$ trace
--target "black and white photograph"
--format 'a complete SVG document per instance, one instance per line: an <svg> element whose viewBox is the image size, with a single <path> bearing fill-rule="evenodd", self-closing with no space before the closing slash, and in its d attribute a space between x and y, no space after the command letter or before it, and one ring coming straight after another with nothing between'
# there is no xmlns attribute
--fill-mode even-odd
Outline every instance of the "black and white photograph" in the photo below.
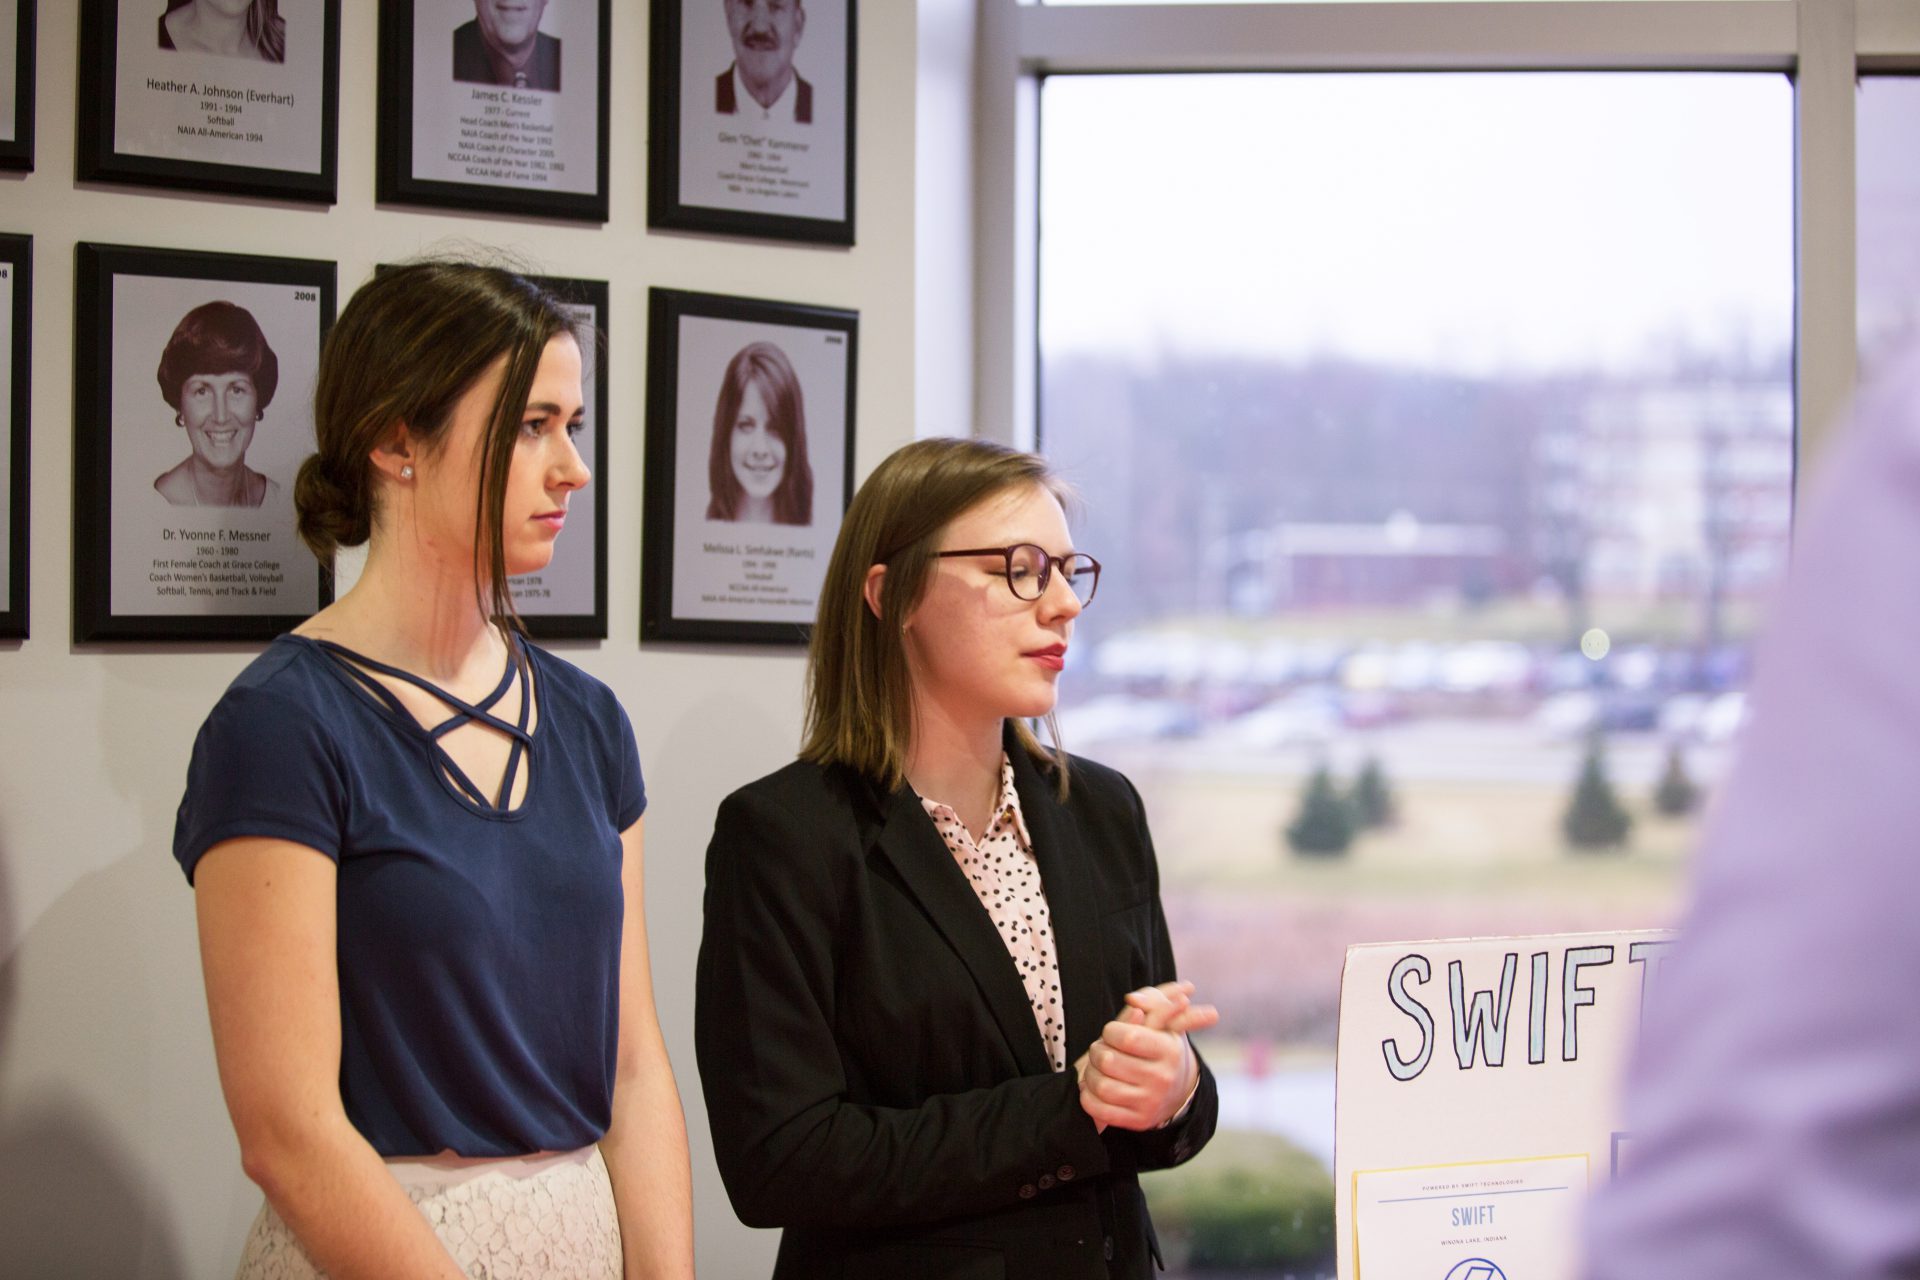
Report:
<svg viewBox="0 0 1920 1280"><path fill-rule="evenodd" d="M35 0L0 0L0 170L31 171L34 166Z"/></svg>
<svg viewBox="0 0 1920 1280"><path fill-rule="evenodd" d="M80 179L329 204L337 195L340 0L199 0L81 0L81 45L76 175Z"/></svg>
<svg viewBox="0 0 1920 1280"><path fill-rule="evenodd" d="M609 286L606 282L539 276L532 278L564 300L573 317L582 348L584 421L573 442L594 477L584 494L576 494L569 506L566 531L556 544L551 562L540 572L510 579L515 606L534 639L607 639L606 574L606 536L608 492L606 421L608 388L607 339Z"/></svg>
<svg viewBox="0 0 1920 1280"><path fill-rule="evenodd" d="M382 0L380 11L379 120L376 186L379 201L602 222L608 218L609 37L611 0Z"/></svg>
<svg viewBox="0 0 1920 1280"><path fill-rule="evenodd" d="M334 316L336 268L331 262L81 244L76 247L75 486L75 636L77 640L268 639L294 625L331 600L331 582L296 533L292 486L299 464L314 449L311 401L321 341Z"/></svg>
<svg viewBox="0 0 1920 1280"><path fill-rule="evenodd" d="M0 413L4 413L5 431L0 433L0 639L23 640L28 636L28 433L30 362L31 237L0 233Z"/></svg>
<svg viewBox="0 0 1920 1280"><path fill-rule="evenodd" d="M851 490L858 315L851 311L660 289L650 290L642 603L642 639L791 644L805 642L828 560Z"/></svg>
<svg viewBox="0 0 1920 1280"><path fill-rule="evenodd" d="M855 0L653 0L649 224L658 227L847 245L854 243L854 86Z"/></svg>

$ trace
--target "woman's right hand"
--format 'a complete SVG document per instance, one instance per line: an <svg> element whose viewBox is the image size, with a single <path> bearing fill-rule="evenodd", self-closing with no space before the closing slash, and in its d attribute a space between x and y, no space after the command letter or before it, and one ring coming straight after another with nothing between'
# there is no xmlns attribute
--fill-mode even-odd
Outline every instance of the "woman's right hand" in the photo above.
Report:
<svg viewBox="0 0 1920 1280"><path fill-rule="evenodd" d="M1191 1098L1199 1067L1185 1034L1216 1025L1220 1017L1215 1006L1192 1003L1193 983L1173 982L1128 993L1124 1007L1104 1029L1101 1038L1075 1064L1082 1106L1102 1132L1109 1125L1144 1132L1167 1124Z"/></svg>

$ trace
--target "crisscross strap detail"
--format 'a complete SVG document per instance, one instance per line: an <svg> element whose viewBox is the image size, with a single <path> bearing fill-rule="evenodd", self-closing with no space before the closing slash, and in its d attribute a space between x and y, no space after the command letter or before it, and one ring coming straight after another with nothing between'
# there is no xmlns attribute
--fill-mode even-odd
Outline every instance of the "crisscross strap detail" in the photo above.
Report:
<svg viewBox="0 0 1920 1280"><path fill-rule="evenodd" d="M422 727L440 769L476 806L504 813L509 810L513 786L523 758L532 750L532 736L528 728L532 703L531 684L527 679L525 655L515 645L498 686L478 704L470 704L424 678L356 652L333 641L316 639L316 643L365 689L404 722L419 723L394 692L369 673L376 672L413 685L453 709L448 718L432 728ZM497 797L490 798L458 765L440 742L443 736L469 723L483 724L507 736L512 741ZM524 686L516 724L491 714L491 710L513 687L517 678Z"/></svg>

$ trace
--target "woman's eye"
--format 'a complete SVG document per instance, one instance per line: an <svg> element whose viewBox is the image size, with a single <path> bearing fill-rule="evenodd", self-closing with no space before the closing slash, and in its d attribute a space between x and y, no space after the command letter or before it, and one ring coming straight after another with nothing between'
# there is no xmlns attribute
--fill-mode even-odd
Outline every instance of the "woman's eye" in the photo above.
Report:
<svg viewBox="0 0 1920 1280"><path fill-rule="evenodd" d="M522 428L524 434L531 437L537 437L541 432L545 424L545 418L536 418L523 421Z"/></svg>
<svg viewBox="0 0 1920 1280"><path fill-rule="evenodd" d="M569 439L575 438L587 428L584 419L573 419L568 422L566 428Z"/></svg>

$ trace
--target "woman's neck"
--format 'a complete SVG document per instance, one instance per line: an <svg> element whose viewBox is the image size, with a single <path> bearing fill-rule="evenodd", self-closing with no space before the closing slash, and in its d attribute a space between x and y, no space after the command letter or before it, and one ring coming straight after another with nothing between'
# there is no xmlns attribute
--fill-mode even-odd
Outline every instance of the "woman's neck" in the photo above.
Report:
<svg viewBox="0 0 1920 1280"><path fill-rule="evenodd" d="M231 55L252 52L252 44L247 35L245 13L230 16L214 12L210 7L195 2L187 8L184 34L194 46L208 51Z"/></svg>
<svg viewBox="0 0 1920 1280"><path fill-rule="evenodd" d="M762 523L775 523L774 503L771 497L755 497L742 495L736 519L741 522Z"/></svg>
<svg viewBox="0 0 1920 1280"><path fill-rule="evenodd" d="M916 698L913 737L906 768L909 783L920 796L949 805L977 839L990 822L998 799L1003 755L1003 719L958 713L932 699Z"/></svg>
<svg viewBox="0 0 1920 1280"><path fill-rule="evenodd" d="M401 535L375 538L359 581L321 620L316 631L418 675L454 688L470 681L484 683L498 678L505 641L502 629L491 621L481 603L472 564L450 564Z"/></svg>

